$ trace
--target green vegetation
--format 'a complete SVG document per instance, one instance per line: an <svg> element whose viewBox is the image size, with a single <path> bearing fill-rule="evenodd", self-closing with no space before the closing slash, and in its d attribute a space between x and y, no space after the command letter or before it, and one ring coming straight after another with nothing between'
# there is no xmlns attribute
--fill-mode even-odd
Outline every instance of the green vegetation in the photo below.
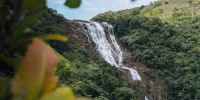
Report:
<svg viewBox="0 0 200 100"><path fill-rule="evenodd" d="M30 26L34 33L39 34L45 34L43 33L49 34L49 33L53 34L57 34L57 33L61 34L65 36L67 36L67 34L66 19L62 16L64 15L58 14L56 10L50 9L48 8L42 17L41 17L34 22L35 23L30 24ZM60 53L68 49L70 47L65 43L54 41L48 41L55 50ZM61 44L63 45L60 45Z"/></svg>
<svg viewBox="0 0 200 100"><path fill-rule="evenodd" d="M108 17L111 18L115 18L118 16L133 16L138 14L143 15L147 17L159 17L162 21L166 21L171 23L178 23L184 21L182 20L186 20L189 18L196 16L200 16L200 1L198 0L174 0L176 1L170 0L159 0L151 4L146 6L142 6L137 8L130 9L114 12L107 12L99 15L94 18L100 17L105 17L113 15L116 17ZM135 13L133 12L138 12L140 13ZM176 17L176 18L174 17L175 15Z"/></svg>
<svg viewBox="0 0 200 100"><path fill-rule="evenodd" d="M120 70L111 66L97 56L91 56L91 51L79 50L81 49L77 47L71 42L75 41L72 39L66 44L67 43L56 42L54 41L49 43L60 53L58 53L59 61L58 67L56 72L59 77L59 80L57 85L60 87L61 86L66 85L70 87L74 90L75 95L93 98L97 100L115 100L119 98L121 99L119 100L135 100L136 94L134 90L128 86L127 81L127 79L122 76L120 76ZM37 34L44 33L49 33L60 32L61 34L70 35L67 33L70 33L66 26L66 20L59 14L54 10L50 9L48 9L44 16L36 21L37 22L31 25L31 26L35 32L39 33ZM74 35L76 34L75 32Z"/></svg>
<svg viewBox="0 0 200 100"><path fill-rule="evenodd" d="M134 90L127 85L127 80L119 76L119 69L112 68L111 66L101 59L93 58L89 56L85 56L82 50L75 48L71 41L67 44L66 43L67 39L68 40L67 36L66 19L55 11L46 7L46 0L27 1L19 0L0 0L0 10L2 13L0 17L0 35L2 39L0 41L0 84L0 99L5 99L34 100L38 99L41 100L53 100L57 99L64 100L74 100L75 98L73 93L70 88L66 87L65 85L72 87L77 96L84 96L100 100L113 99L117 99L119 96L121 100L122 99L131 100L135 98ZM76 8L80 6L82 0L66 0L65 5L70 8ZM54 73L57 63L57 58L54 51L45 41L50 43L56 50L59 57L59 64L57 69L57 73L59 77L59 82L58 80ZM57 42L51 40L58 40L64 42L64 43ZM58 53L66 55L63 57ZM58 87L55 87L57 82L58 81ZM71 60L70 57L74 57Z"/></svg>
<svg viewBox="0 0 200 100"><path fill-rule="evenodd" d="M12 3L13 0L0 0L0 10L2 14L0 17L0 37L1 35L0 45L0 99L20 98L21 99L49 99L68 98L71 100L75 99L70 89L66 87L67 86L73 89L75 96L82 96L98 100L136 100L138 95L137 89L131 88L128 84L128 79L121 75L124 71L113 67L98 57L93 55L92 51L81 49L76 46L76 42L72 37L68 43L62 43L54 41L48 41L51 46L57 51L58 59L58 66L56 69L56 63L57 61L54 50L43 41L50 40L55 40L68 41L66 36L70 33L67 26L67 20L61 15L54 10L45 8L45 0L39 0L34 2L28 1L20 1L17 3ZM110 22L114 27L116 33L122 43L132 54L136 59L158 73L159 80L164 82L165 98L171 100L179 99L180 100L200 100L200 40L200 16L199 10L200 4L200 0L160 0L153 4L133 9L125 10L117 12L108 12L97 16L93 20ZM81 3L81 0L67 0L65 3L68 7L73 8L79 7ZM54 74L55 67L59 80ZM64 88L57 88L57 87L66 86ZM34 74L30 73L34 70ZM12 78L14 81L10 82ZM12 77L16 74L15 78ZM29 44L33 41L31 45Z"/></svg>
<svg viewBox="0 0 200 100"><path fill-rule="evenodd" d="M97 58L94 58L89 55L85 52L74 48L76 50L72 50L64 52L64 57L69 59L70 65L71 66L64 64L62 60L61 62L58 69L57 68L57 73L59 76L59 85L67 84L68 85L73 89L76 95L80 96L84 96L94 98L100 100L102 99L99 98L104 98L103 100L115 100L120 97L121 99L119 100L134 100L135 96L134 90L129 87L126 83L127 80L120 76L119 70L114 68L105 62Z"/></svg>
<svg viewBox="0 0 200 100"><path fill-rule="evenodd" d="M151 10L144 13L144 16L148 17L151 16L155 16L164 12L163 11L161 8L156 7L156 8L151 9Z"/></svg>
<svg viewBox="0 0 200 100"><path fill-rule="evenodd" d="M74 100L75 98L73 93L69 87L65 86L57 88L56 85L58 79L54 72L57 65L57 57L54 50L47 44L43 41L52 40L57 40L65 42L69 39L65 36L60 34L36 34L29 26L29 24L34 22L38 18L42 16L46 9L45 4L46 0L37 0L33 1L29 0L0 0L0 9L1 13L0 18L0 35L2 39L0 41L0 85L1 83L0 92L0 99L5 100L53 100L57 99L64 100ZM70 2L72 3L67 2L66 5L74 8L79 6L81 2L74 4L76 2Z"/></svg>
<svg viewBox="0 0 200 100"><path fill-rule="evenodd" d="M150 68L156 70L160 77L160 81L164 81L165 87L165 98L171 100L176 100L174 99L183 100L189 100L187 99L195 100L200 99L200 86L198 85L200 81L199 75L200 69L200 50L199 52L200 44L200 18L196 13L195 17L191 12L192 7L190 6L180 9L181 6L188 5L187 2L179 2L182 0L173 1L169 1L163 5L163 0L161 0L159 5L154 4L141 9L132 9L118 12L110 14L110 13L101 14L92 19L103 22L101 21L107 21L111 23L115 28L115 32L122 42L125 47L129 49L136 58L141 62L145 64ZM172 6L176 6L179 11L168 11L164 9L167 4L169 9L171 5ZM152 14L152 10L159 9L163 9L163 13L157 13ZM126 12L133 12L137 12L141 12L134 15L130 15ZM145 11L149 10L151 13L145 13L145 17L143 14L144 9ZM166 18L162 18L164 14L169 14ZM193 0L193 2L197 2L199 0ZM175 5L173 4L181 4L179 5ZM169 12L172 12L170 16Z"/></svg>

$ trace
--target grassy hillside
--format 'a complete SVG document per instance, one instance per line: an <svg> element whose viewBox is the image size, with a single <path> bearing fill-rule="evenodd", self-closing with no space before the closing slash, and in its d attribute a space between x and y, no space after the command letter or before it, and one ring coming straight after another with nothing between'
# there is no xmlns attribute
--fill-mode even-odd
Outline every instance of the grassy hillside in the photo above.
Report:
<svg viewBox="0 0 200 100"><path fill-rule="evenodd" d="M115 12L108 12L97 16L92 19L101 22L106 21L110 23L114 26L115 32L120 39L124 46L129 49L134 57L135 57L141 62L145 64L150 68L155 70L159 73L159 77L160 81L164 81L165 87L165 98L168 100L196 100L200 99L200 86L198 85L200 81L199 75L200 69L200 22L199 11L194 10L200 7L199 0L165 0L161 0L150 5L132 9Z"/></svg>
<svg viewBox="0 0 200 100"><path fill-rule="evenodd" d="M146 16L156 16L161 18L165 18L163 19L170 17L175 16L175 14L183 14L185 16L195 16L200 14L200 6L199 8L200 1L198 0L158 0L158 1L151 5L146 7L140 11Z"/></svg>
<svg viewBox="0 0 200 100"><path fill-rule="evenodd" d="M101 16L105 16L103 15L110 16L115 16L115 19L118 16L133 16L138 14L141 15L148 17L158 17L163 20L161 21L174 22L183 21L183 20L196 16L200 16L200 0L159 0L155 2L150 4L150 5L138 7L138 8L129 9L116 12L112 12L110 11L99 15L96 17Z"/></svg>

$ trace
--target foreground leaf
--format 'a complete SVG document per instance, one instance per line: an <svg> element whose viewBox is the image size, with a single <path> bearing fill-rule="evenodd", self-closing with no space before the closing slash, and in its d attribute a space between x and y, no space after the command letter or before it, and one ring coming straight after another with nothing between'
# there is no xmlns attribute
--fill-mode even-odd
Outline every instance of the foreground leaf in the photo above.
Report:
<svg viewBox="0 0 200 100"><path fill-rule="evenodd" d="M40 36L40 38L46 41L47 40L56 40L64 42L67 42L68 41L68 37L60 34L48 34Z"/></svg>
<svg viewBox="0 0 200 100"><path fill-rule="evenodd" d="M47 55L47 59L46 64L47 64L45 72L45 77L42 88L42 94L44 94L50 92L56 85L58 79L57 78L54 73L55 71L56 66L58 61L57 59L57 55L56 54L52 48L48 47L46 50Z"/></svg>
<svg viewBox="0 0 200 100"><path fill-rule="evenodd" d="M41 93L41 89L46 92L46 91L51 89L55 86L56 82L56 77L54 76L52 71L53 71L57 62L55 53L54 53L53 49L46 44L40 39L39 38L35 38L34 37L33 42L28 48L28 50L23 60L14 80L12 86L13 84L12 91L13 95L13 99L28 100L36 100ZM47 84L47 82L52 82L49 84ZM44 75L48 75L48 79L47 76Z"/></svg>
<svg viewBox="0 0 200 100"><path fill-rule="evenodd" d="M62 88L58 88L54 91L46 95L45 95L38 100L75 100L74 96L71 89L67 87L60 87Z"/></svg>

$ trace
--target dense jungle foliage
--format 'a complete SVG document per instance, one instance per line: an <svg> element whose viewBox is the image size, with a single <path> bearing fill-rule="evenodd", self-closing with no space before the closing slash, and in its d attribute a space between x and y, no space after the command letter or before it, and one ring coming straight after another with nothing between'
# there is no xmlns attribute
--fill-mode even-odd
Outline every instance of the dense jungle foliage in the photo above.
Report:
<svg viewBox="0 0 200 100"><path fill-rule="evenodd" d="M101 14L92 19L94 20L102 22L104 21L109 22L114 26L115 32L122 42L125 47L129 49L132 53L132 55L136 57L139 61L145 64L150 68L156 70L159 74L160 80L165 82L165 91L166 99L171 100L196 100L200 99L200 84L199 86L200 80L200 42L200 16L187 16L187 18L182 19L185 15L174 16L170 16L164 19L158 15L159 16L146 16L143 14L141 9L146 9L143 7L122 11L116 13L112 12L108 12L104 14ZM160 4L160 9L163 6ZM174 12L175 15L178 12ZM149 6L145 7L148 8ZM192 1L198 1L194 0ZM150 6L156 6L155 5Z"/></svg>
<svg viewBox="0 0 200 100"><path fill-rule="evenodd" d="M99 59L99 57L95 57L91 55L90 51L79 50L81 49L77 47L76 47L70 42L74 41L72 39L66 43L56 42L54 41L49 43L61 54L57 54L59 55L59 62L58 67L56 72L59 77L58 86L67 85L71 87L74 91L76 96L81 96L93 98L99 100L114 100L118 99L125 100L134 100L136 96L135 97L136 94L134 90L128 86L127 80L124 76L120 76L120 70L115 68L108 64L102 59ZM36 21L37 22L31 25L31 26L33 30L39 34L42 33L50 33L59 32L62 34L68 35L69 32L66 26L66 21L63 16L57 13L58 12L52 9L48 9L44 16ZM77 33L72 33L75 34Z"/></svg>

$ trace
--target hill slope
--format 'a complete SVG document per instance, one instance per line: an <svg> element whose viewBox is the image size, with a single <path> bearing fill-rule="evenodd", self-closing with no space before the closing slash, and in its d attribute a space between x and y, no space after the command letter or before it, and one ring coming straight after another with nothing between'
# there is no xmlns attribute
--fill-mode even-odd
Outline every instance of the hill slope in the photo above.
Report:
<svg viewBox="0 0 200 100"><path fill-rule="evenodd" d="M121 39L123 44L132 54L135 57L141 62L145 64L150 68L154 70L159 73L159 80L164 81L165 87L165 98L171 100L176 100L174 99L183 100L189 100L200 99L200 86L198 85L200 81L199 75L200 69L200 27L199 6L199 0L161 0L145 7L144 6L137 8L115 12L108 12L99 15L92 19L97 21L104 22L104 21L109 22L114 26L116 35Z"/></svg>
<svg viewBox="0 0 200 100"><path fill-rule="evenodd" d="M173 22L182 21L182 20L197 16L200 16L200 0L159 0L152 3L149 5L131 9L123 10L115 12L110 11L102 14L97 15L95 18L102 16L115 16L115 19L118 16L133 16L138 14L141 15L148 17L158 17L164 21Z"/></svg>
<svg viewBox="0 0 200 100"><path fill-rule="evenodd" d="M85 32L82 28L79 23L81 21L71 21L64 19L62 15L58 14L55 10L49 9L48 10L43 17L39 19L33 24L31 26L34 31L39 34L45 33L49 33L60 32L61 34L68 35L69 39L68 43L63 43L52 41L50 43L53 48L55 48L58 53L59 59L59 64L57 69L57 73L59 78L58 86L66 85L71 87L74 91L75 95L87 97L98 100L118 100L116 99L125 100L134 100L139 98L143 99L145 92L145 86L143 86L138 82L133 82L130 73L126 70L119 69L112 66L102 59L98 54L95 49L95 45L89 42ZM152 97L157 98L154 94L149 93ZM148 85L153 87L150 89L155 90L151 89L158 86ZM148 69L145 73L150 72ZM148 76L151 77L153 76Z"/></svg>

